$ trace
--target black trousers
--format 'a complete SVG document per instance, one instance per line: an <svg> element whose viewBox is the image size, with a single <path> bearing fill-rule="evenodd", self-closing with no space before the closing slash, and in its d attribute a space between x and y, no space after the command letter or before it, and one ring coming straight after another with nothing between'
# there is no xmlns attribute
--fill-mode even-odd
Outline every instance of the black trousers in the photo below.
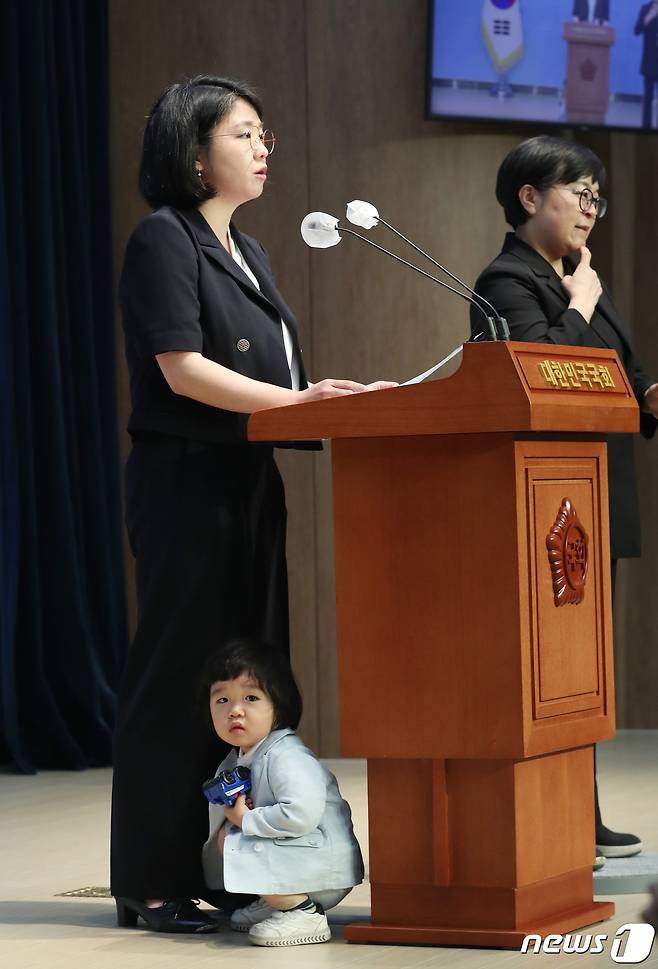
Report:
<svg viewBox="0 0 658 969"><path fill-rule="evenodd" d="M136 558L138 625L121 688L115 743L112 818L111 882L113 895L141 898L195 898L204 892L200 850L208 834L208 812L201 786L229 749L213 734L204 717L207 698L198 696L198 678L206 657L226 639L240 635L251 635L288 652L288 607L285 550L286 510L282 483L270 447L247 444L212 446L159 435L135 442L126 468L126 517L130 542Z"/></svg>
<svg viewBox="0 0 658 969"><path fill-rule="evenodd" d="M593 749L594 755L594 786L595 822L595 834L603 825L598 793L597 772L596 746L595 744ZM617 558L611 558L611 597L614 610L614 602L617 562Z"/></svg>

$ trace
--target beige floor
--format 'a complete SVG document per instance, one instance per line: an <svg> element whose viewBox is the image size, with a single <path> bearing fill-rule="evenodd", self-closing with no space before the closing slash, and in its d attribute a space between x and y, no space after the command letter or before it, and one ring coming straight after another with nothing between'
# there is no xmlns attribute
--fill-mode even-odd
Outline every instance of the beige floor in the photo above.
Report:
<svg viewBox="0 0 658 969"><path fill-rule="evenodd" d="M588 967L612 965L609 941L603 954L524 955L514 952L441 948L350 945L344 942L340 925L334 923L334 940L329 944L286 949L257 949L243 936L227 931L208 937L176 937L116 928L112 903L105 899L78 899L54 897L62 891L107 884L107 844L110 780L108 769L80 773L42 772L32 777L0 774L0 969L173 969L191 969L221 965L245 969L253 967L308 967L400 969L447 967L463 969L502 969L530 964ZM610 826L641 833L648 851L658 851L658 732L622 732L614 742L600 746L600 786L606 821ZM330 761L353 808L357 831L362 845L367 846L365 764L360 761ZM619 925L639 920L647 896L616 896L616 918L594 930L612 937ZM335 911L338 923L368 914L369 892L364 884ZM642 966L658 966L658 940L652 953ZM395 825L395 803L391 803L391 818Z"/></svg>

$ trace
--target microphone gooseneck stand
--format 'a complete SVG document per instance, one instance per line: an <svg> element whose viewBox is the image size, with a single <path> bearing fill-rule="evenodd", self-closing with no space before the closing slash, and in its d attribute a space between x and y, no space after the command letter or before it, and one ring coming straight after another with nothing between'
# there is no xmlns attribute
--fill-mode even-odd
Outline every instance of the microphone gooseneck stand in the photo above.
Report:
<svg viewBox="0 0 658 969"><path fill-rule="evenodd" d="M471 297L449 285L436 277L428 273L406 260L374 242L357 232L348 228L338 222L335 228L339 231L349 234L357 238L401 263L453 293L476 307L487 322L487 327L492 340L501 339L497 331L496 320L488 315L481 304ZM460 280L448 271L444 270L448 275L461 285L468 289ZM435 263L439 268L443 270L439 263ZM419 248L410 243L415 249ZM429 261L434 262L428 255ZM419 249L422 254L427 255ZM491 307L494 313L497 312Z"/></svg>

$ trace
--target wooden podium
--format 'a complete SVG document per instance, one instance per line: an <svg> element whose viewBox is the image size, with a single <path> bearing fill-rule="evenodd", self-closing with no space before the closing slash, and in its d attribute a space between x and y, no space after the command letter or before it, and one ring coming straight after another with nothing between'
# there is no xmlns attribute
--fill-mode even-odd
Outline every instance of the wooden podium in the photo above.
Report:
<svg viewBox="0 0 658 969"><path fill-rule="evenodd" d="M614 905L593 902L594 812L592 744L614 736L614 706L606 448L602 433L638 430L639 413L631 387L614 351L503 342L465 345L461 369L447 380L259 412L248 422L251 440L332 438L341 737L342 755L368 758L372 922L346 927L349 941L518 947L526 933L565 933L613 915Z"/></svg>
<svg viewBox="0 0 658 969"><path fill-rule="evenodd" d="M565 94L565 114L568 122L585 124L604 124L609 103L610 48L615 44L615 29L607 25L567 22L564 26L564 37L568 44L566 85Z"/></svg>

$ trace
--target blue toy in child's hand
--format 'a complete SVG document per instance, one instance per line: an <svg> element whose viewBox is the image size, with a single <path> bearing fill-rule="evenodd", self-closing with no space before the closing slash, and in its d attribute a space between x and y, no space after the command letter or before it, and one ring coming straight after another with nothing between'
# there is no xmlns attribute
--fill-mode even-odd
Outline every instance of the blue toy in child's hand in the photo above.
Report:
<svg viewBox="0 0 658 969"><path fill-rule="evenodd" d="M203 783L203 793L209 802L215 804L222 804L232 807L240 794L245 794L251 790L251 777L249 768L242 766L238 766L231 770L225 770L216 776Z"/></svg>

